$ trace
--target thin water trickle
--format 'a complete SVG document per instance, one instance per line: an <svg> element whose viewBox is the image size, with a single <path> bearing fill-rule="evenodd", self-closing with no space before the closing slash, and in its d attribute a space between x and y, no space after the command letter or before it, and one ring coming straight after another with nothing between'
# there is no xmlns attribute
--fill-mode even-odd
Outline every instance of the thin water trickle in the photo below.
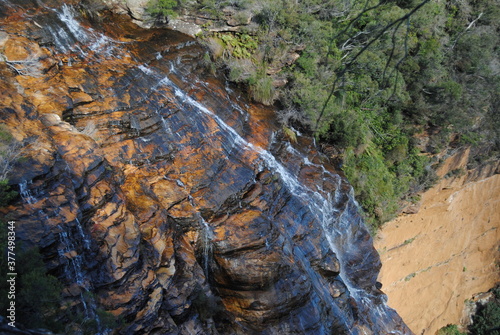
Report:
<svg viewBox="0 0 500 335"><path fill-rule="evenodd" d="M82 43L86 43L89 41L89 37L85 30L81 28L80 24L78 22L75 18L71 8L64 3L58 16L62 22L64 22L70 31L74 36L76 40Z"/></svg>
<svg viewBox="0 0 500 335"><path fill-rule="evenodd" d="M97 305L94 297L91 292L90 281L83 269L84 265L82 256L76 252L76 247L66 231L63 231L58 234L63 248L59 250L59 256L67 259L69 266L65 267L66 273L66 277L71 279L83 290L80 296L81 305L86 319L89 320L95 320L99 332L95 335L104 335L109 333L109 331L103 328L99 317L97 313ZM86 236L80 227L79 232L84 241L84 245L87 249L90 248L90 241L88 241ZM80 226L79 220L77 220L77 227Z"/></svg>
<svg viewBox="0 0 500 335"><path fill-rule="evenodd" d="M210 260L212 252L212 247L213 233L210 227L206 221L200 216L200 220L202 227L202 237L201 242L202 240L203 262L203 268L206 278L209 278L210 272Z"/></svg>
<svg viewBox="0 0 500 335"><path fill-rule="evenodd" d="M84 281L84 276L82 268L82 264L83 264L81 255L76 253L76 248L68 236L68 232L62 230L59 234L60 241L63 248L59 250L59 256L67 259L70 267L72 271L69 271L68 267L66 267L67 273L67 278L74 278L76 283L83 288L86 285Z"/></svg>
<svg viewBox="0 0 500 335"><path fill-rule="evenodd" d="M91 241L90 240L86 233L83 230L82 225L79 219L77 217L76 219L76 226L79 234L83 242L84 247L86 250L90 250Z"/></svg>
<svg viewBox="0 0 500 335"><path fill-rule="evenodd" d="M37 202L37 200L33 195L29 187L32 183L31 179L30 181L24 181L19 184L19 192L24 202L31 205Z"/></svg>
<svg viewBox="0 0 500 335"><path fill-rule="evenodd" d="M69 227L60 226L61 230L57 235L59 238L59 245L58 254L61 259L65 259L60 263L67 264L64 269L66 278L77 284L85 292L81 293L81 305L83 309L85 317L90 320L96 320L99 329L101 329L100 321L96 311L97 307L92 295L88 294L89 298L84 297L84 293L90 293L90 282L84 270L84 261L82 255L77 252L77 247L73 242L76 237L68 235ZM23 181L19 186L21 197L24 202L31 206L39 201L33 195L29 187L33 181ZM77 217L76 222L76 226L79 237L83 243L84 249L89 250L91 244L90 240L83 230L79 219ZM37 211L40 219L45 222L50 221L47 214L41 209ZM99 335L105 335L110 332L105 330Z"/></svg>
<svg viewBox="0 0 500 335"><path fill-rule="evenodd" d="M320 222L324 222L326 218L331 217L324 214L325 208L329 208L328 201L318 193L309 189L300 182L297 177L291 173L268 151L262 148L256 146L246 140L218 116L200 103L189 96L184 92L167 77L163 77L158 83L158 86L163 85L168 86L174 90L175 96L179 99L179 103L183 105L189 105L198 111L213 118L219 127L226 132L226 137L229 143L237 145L245 150L249 150L257 153L261 160L267 168L278 173L285 185L291 193L299 196L311 208L311 212L318 216ZM154 71L141 65L141 71L150 75L154 75ZM301 156L298 157L305 162L305 158ZM293 153L298 155L298 151Z"/></svg>

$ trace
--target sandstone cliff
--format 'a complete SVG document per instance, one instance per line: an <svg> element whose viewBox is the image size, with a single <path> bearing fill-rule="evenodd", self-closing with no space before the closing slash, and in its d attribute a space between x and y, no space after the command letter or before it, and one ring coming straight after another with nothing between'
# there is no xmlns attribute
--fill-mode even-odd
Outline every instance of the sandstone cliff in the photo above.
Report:
<svg viewBox="0 0 500 335"><path fill-rule="evenodd" d="M310 139L300 138L296 147L282 140L273 125L273 111L247 102L217 78L207 75L199 64L205 50L188 37L176 32L158 29L142 30L123 18L104 13L84 19L75 4L0 1L0 86L0 119L24 149L25 158L17 163L10 180L21 196L1 213L16 221L17 237L27 246L39 246L48 270L64 284L63 306L94 320L99 309L125 321L122 326L112 330L98 324L96 333L135 334L412 334L396 313L385 305L385 297L376 281L380 262L345 179L326 163ZM78 333L78 325L68 322L66 333Z"/></svg>
<svg viewBox="0 0 500 335"><path fill-rule="evenodd" d="M470 150L466 149L457 152L445 160L437 172L442 179L439 183L422 195L420 209L415 213L403 215L385 225L376 240L376 246L381 255L383 265L379 279L383 284L389 298L388 304L397 309L412 330L419 334L434 334L439 329L449 324L467 324L468 320L464 319L463 311L466 306L465 302L475 294L486 291L499 282L500 214L499 210L500 194L500 172L498 162L490 162L468 172L466 167ZM453 174L452 170L463 172Z"/></svg>

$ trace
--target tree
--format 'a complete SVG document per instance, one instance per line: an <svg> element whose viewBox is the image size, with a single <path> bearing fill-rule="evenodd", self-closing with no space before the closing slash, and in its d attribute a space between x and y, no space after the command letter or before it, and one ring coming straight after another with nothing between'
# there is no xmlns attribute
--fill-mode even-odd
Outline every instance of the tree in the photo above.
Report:
<svg viewBox="0 0 500 335"><path fill-rule="evenodd" d="M392 47L383 72L382 81L384 80L387 69L393 57L396 46L396 41L394 37L403 24L405 22L409 22L410 17L414 14L427 3L431 0L424 0L408 13L389 23L383 27L369 32L370 35L374 35L351 57L347 57L347 60L339 67L335 71L335 77L331 86L330 92L327 97L315 121L314 131L317 131L327 108L335 94L339 91L339 84L345 83L345 75L351 71L359 57L365 53L373 44L381 39L384 34L393 29ZM367 12L372 11L380 7L389 1L385 0L381 0L376 6L368 7L370 1L366 0L365 7L353 20L349 21L349 26L339 33L334 39L334 41L340 36L344 35L348 31L349 27L362 18ZM344 45L352 39L361 35L357 32L355 36L351 36L341 45ZM403 58L399 60L395 68L397 69L407 55L407 51L403 57ZM331 50L329 50L326 58L327 60ZM410 32L407 30L406 35Z"/></svg>
<svg viewBox="0 0 500 335"><path fill-rule="evenodd" d="M147 10L150 14L159 16L164 17L168 17L172 18L177 16L177 12L180 8L179 3L175 0L162 0L154 1L154 0L149 3Z"/></svg>
<svg viewBox="0 0 500 335"><path fill-rule="evenodd" d="M473 322L469 329L470 333L473 335L500 335L500 286L498 286L492 290L494 294L494 299L483 306L480 306L476 314L473 318Z"/></svg>
<svg viewBox="0 0 500 335"><path fill-rule="evenodd" d="M0 207L6 206L17 194L16 192L11 190L8 181L9 174L11 173L15 163L23 154L22 145L12 137L6 126L0 124Z"/></svg>

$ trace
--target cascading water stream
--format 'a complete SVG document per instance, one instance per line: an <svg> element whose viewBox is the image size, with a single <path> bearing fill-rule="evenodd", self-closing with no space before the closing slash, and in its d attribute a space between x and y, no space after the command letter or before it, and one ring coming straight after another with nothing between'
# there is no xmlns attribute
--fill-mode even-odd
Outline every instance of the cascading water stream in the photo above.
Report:
<svg viewBox="0 0 500 335"><path fill-rule="evenodd" d="M227 132L229 140L226 142L233 143L229 147L232 149L236 145L241 148L255 152L259 155L262 164L267 168L278 173L289 191L293 194L298 196L311 206L311 212L318 215L323 214L319 218L322 223L328 216L324 216L325 208L330 208L330 201L317 192L309 189L300 183L297 177L292 174L268 151L254 145L243 138L231 127L218 116L205 107L199 102L193 99L186 94L167 77L159 81L159 85L166 85L173 88L176 96L179 100L179 104L189 104L197 110L208 116L213 118L221 129ZM150 68L142 71L150 75L154 73ZM337 210L332 208L326 211L330 215ZM304 157L300 156L304 164L308 164ZM340 177L334 176L340 182ZM229 152L232 151L225 149Z"/></svg>
<svg viewBox="0 0 500 335"><path fill-rule="evenodd" d="M19 192L24 202L31 205L37 201L35 197L32 195L31 190L30 190L28 185L32 183L32 181L24 181L18 185L19 187Z"/></svg>
<svg viewBox="0 0 500 335"><path fill-rule="evenodd" d="M76 225L78 233L83 242L83 243L85 250L90 250L91 242L89 238L85 232L83 230L82 225L79 219L77 217L76 219Z"/></svg>
<svg viewBox="0 0 500 335"><path fill-rule="evenodd" d="M48 10L56 15L57 19L49 24L44 24L43 27L53 39L53 43L58 52L68 56L68 66L72 65L72 58L89 59L103 57L119 57L119 49L115 47L125 42L116 41L107 36L96 31L91 28L84 28L75 17L75 11L73 7L64 3L60 8L55 9L45 6Z"/></svg>
<svg viewBox="0 0 500 335"><path fill-rule="evenodd" d="M84 58L88 56L88 51L104 53L108 57L114 50L114 45L120 43L100 34L95 32L91 29L83 29L75 18L73 8L65 4L56 10L41 3L41 6L56 14L57 18L61 21L53 24L47 24L42 27L53 37L54 44L59 53L68 54L76 53L79 57ZM73 243L74 237L70 226L60 226L61 231L57 234L60 245L61 246L58 251L59 257L66 260L65 272L67 278L78 285L83 290L81 294L81 300L84 313L86 318L96 320L99 329L101 329L99 317L95 311L97 307L91 295L85 293L90 292L90 282L84 270L84 261L82 255L77 252L77 246ZM19 192L24 202L33 208L38 201L36 192L34 192L29 188L33 181L23 181L19 186ZM79 236L76 240L82 240L84 250L90 250L91 242L87 235L83 230L80 220L76 218L75 229ZM42 220L48 221L49 219L45 211L41 209L36 211ZM19 7L7 1L2 0L3 3L12 8ZM72 65L70 56L68 65ZM98 333L102 335L107 333L107 331ZM37 26L41 27L39 23L34 22ZM85 49L80 46L85 44ZM69 168L66 163L67 170Z"/></svg>
<svg viewBox="0 0 500 335"><path fill-rule="evenodd" d="M80 255L74 254L76 248L69 238L66 230L62 227L62 231L58 233L58 236L62 246L58 251L60 257L68 260L68 265L66 268L67 276L73 278L78 285L84 286L84 275L82 269L82 260ZM32 181L24 181L19 184L20 194L23 201L31 207L39 201L33 194L33 193L29 187L32 183ZM42 219L48 220L47 214L42 210L38 210L38 213Z"/></svg>
<svg viewBox="0 0 500 335"><path fill-rule="evenodd" d="M359 211L359 207L354 199L352 188L347 196L349 200L345 202L345 208L339 208L341 193L340 189L341 178L327 170L322 166L312 163L295 149L288 144L288 150L293 154L295 158L300 160L302 165L308 165L321 168L322 172L335 180L338 185L332 193L321 194L322 190L313 190L302 184L297 177L286 168L267 150L256 146L246 140L218 116L200 103L189 96L184 92L167 77L161 78L150 68L143 65L139 67L146 75L156 77L158 84L152 89L156 89L160 86L167 86L173 90L180 105L188 105L204 115L213 119L224 133L228 144L221 144L227 153L231 153L235 147L257 153L260 160L260 165L278 174L290 193L300 198L309 208L321 224L332 251L337 255L342 268L348 266L343 258L343 253L342 249L350 238L344 235L350 230L345 228L351 224L350 210ZM342 269L339 275L353 298L362 306L365 313L372 313L375 318L388 318L387 312L374 302L373 296L355 285ZM204 251L208 250L206 238L210 236L208 224L203 220L205 224L203 228L204 236ZM297 250L294 254L300 258L303 263L308 263L302 255ZM304 269L311 269L310 264L305 264ZM205 267L208 263L207 256L205 255ZM308 276L316 276L311 271ZM324 289L316 287L319 292ZM166 130L169 127L164 123ZM204 268L206 274L208 269ZM396 330L394 334L400 333Z"/></svg>
<svg viewBox="0 0 500 335"><path fill-rule="evenodd" d="M66 261L65 272L65 276L73 282L77 284L82 290L80 297L81 304L85 318L89 320L95 320L99 331L96 335L104 335L108 334L110 330L102 329L100 318L96 312L97 307L91 292L90 281L84 270L84 260L82 254L77 253L77 247L73 242L76 238L69 236L71 230L69 226L68 227L60 226L61 230L57 235L60 242L60 247L58 250L58 256ZM33 181L23 181L19 186L21 198L28 206L33 207L40 200L34 196L32 191L29 187ZM81 240L85 250L90 250L91 242L87 235L83 230L80 220L76 217L75 224L78 236L80 237L75 240ZM49 219L46 213L40 209L37 212L41 220L48 221Z"/></svg>
<svg viewBox="0 0 500 335"><path fill-rule="evenodd" d="M65 230L59 233L60 242L61 241L64 248L59 250L59 256L67 258L72 271L69 271L68 277L74 277L76 283L83 288L87 285L84 281L84 276L82 268L82 259L81 255L75 254L76 246L72 242L68 236L68 234Z"/></svg>

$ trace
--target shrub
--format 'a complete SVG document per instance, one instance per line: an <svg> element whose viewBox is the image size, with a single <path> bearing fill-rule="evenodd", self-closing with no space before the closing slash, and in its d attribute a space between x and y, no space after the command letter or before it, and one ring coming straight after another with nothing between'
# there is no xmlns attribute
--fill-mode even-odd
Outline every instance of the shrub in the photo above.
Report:
<svg viewBox="0 0 500 335"><path fill-rule="evenodd" d="M17 192L12 190L9 184L7 179L2 179L4 180L0 180L0 207L4 207L8 205L17 195L18 194Z"/></svg>
<svg viewBox="0 0 500 335"><path fill-rule="evenodd" d="M57 331L61 330L60 322L56 321L61 301L61 294L62 286L56 278L47 273L42 257L38 249L34 248L16 253L16 271L18 274L16 278L16 321L25 326L31 328L45 328ZM4 280L0 282L0 311L6 311L8 302L7 297L8 287L7 282ZM0 264L6 264L6 237L7 227L5 223L0 224L1 238L0 246L2 250ZM6 272L7 266L3 266L2 271ZM18 243L16 248L21 248Z"/></svg>
<svg viewBox="0 0 500 335"><path fill-rule="evenodd" d="M256 75L256 68L254 64L248 59L230 59L227 63L229 70L229 80L236 82L246 82L252 77Z"/></svg>
<svg viewBox="0 0 500 335"><path fill-rule="evenodd" d="M494 299L485 305L480 307L477 312L473 319L473 323L469 328L470 334L475 335L500 335L500 286L498 286L492 290L494 294Z"/></svg>
<svg viewBox="0 0 500 335"><path fill-rule="evenodd" d="M174 18L178 15L177 12L180 8L179 3L175 0L153 0L148 3L147 12L155 16L170 17Z"/></svg>
<svg viewBox="0 0 500 335"><path fill-rule="evenodd" d="M228 50L232 57L239 58L244 58L249 59L257 48L258 44L257 40L253 37L247 34L239 34L223 33L219 33L218 37L224 44L226 50Z"/></svg>
<svg viewBox="0 0 500 335"><path fill-rule="evenodd" d="M361 204L368 218L368 223L374 232L382 223L393 217L398 207L397 179L395 174L391 172L385 164L383 156L377 148L372 145L368 147L362 154L356 155L352 149L347 150L344 160L344 164L343 169L354 188L357 199Z"/></svg>
<svg viewBox="0 0 500 335"><path fill-rule="evenodd" d="M250 89L251 94L253 98L257 101L262 103L268 105L272 104L274 100L274 89L273 82L272 78L264 75L257 75L254 77L249 79Z"/></svg>
<svg viewBox="0 0 500 335"><path fill-rule="evenodd" d="M439 330L438 329L437 335L466 335L466 333L462 332L459 331L457 325L449 325L445 327L444 327Z"/></svg>
<svg viewBox="0 0 500 335"><path fill-rule="evenodd" d="M3 207L9 204L11 200L13 200L17 194L17 192L13 191L9 185L8 178L15 164L22 156L24 152L21 143L17 142L12 135L7 127L3 125L0 125L0 207Z"/></svg>

